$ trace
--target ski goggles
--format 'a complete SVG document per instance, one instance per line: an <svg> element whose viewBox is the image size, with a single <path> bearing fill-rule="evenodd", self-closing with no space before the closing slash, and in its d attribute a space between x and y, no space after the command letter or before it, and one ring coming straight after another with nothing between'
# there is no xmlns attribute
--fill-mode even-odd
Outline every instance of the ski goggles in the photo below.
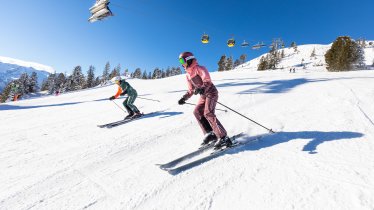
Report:
<svg viewBox="0 0 374 210"><path fill-rule="evenodd" d="M186 63L187 61L196 58L193 56L189 56L184 59L185 58L179 58L179 61L181 65L187 64Z"/></svg>

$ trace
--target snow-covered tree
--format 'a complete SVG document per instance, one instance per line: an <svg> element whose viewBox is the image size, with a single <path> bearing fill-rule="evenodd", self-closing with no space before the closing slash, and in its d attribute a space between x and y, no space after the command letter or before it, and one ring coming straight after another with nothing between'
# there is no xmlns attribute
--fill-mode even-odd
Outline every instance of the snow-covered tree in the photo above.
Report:
<svg viewBox="0 0 374 210"><path fill-rule="evenodd" d="M114 77L119 76L119 75L116 69L114 68L109 75L109 78L113 78Z"/></svg>
<svg viewBox="0 0 374 210"><path fill-rule="evenodd" d="M124 74L123 75L127 77L131 75L129 75L129 70L127 68L124 70Z"/></svg>
<svg viewBox="0 0 374 210"><path fill-rule="evenodd" d="M79 90L83 89L86 85L86 81L84 76L82 72L81 66L76 66L73 71L72 76L72 90Z"/></svg>
<svg viewBox="0 0 374 210"><path fill-rule="evenodd" d="M244 64L246 62L247 56L246 54L242 54L239 58L240 62L240 64Z"/></svg>
<svg viewBox="0 0 374 210"><path fill-rule="evenodd" d="M37 74L36 72L32 72L29 83L28 91L29 93L33 93L37 92L39 88L37 80L38 78L37 79Z"/></svg>
<svg viewBox="0 0 374 210"><path fill-rule="evenodd" d="M266 70L268 66L268 63L266 57L262 56L260 59L257 70L259 71Z"/></svg>
<svg viewBox="0 0 374 210"><path fill-rule="evenodd" d="M225 71L226 69L226 55L222 55L218 63L218 71Z"/></svg>
<svg viewBox="0 0 374 210"><path fill-rule="evenodd" d="M357 62L357 67L360 69L365 69L366 65L365 64L365 56L364 47L363 49L362 45L357 45L356 48L356 53L357 59L356 64Z"/></svg>
<svg viewBox="0 0 374 210"><path fill-rule="evenodd" d="M147 73L145 69L143 72L142 79L147 79Z"/></svg>
<svg viewBox="0 0 374 210"><path fill-rule="evenodd" d="M227 71L232 70L234 66L233 65L233 57L231 56L227 58L225 70Z"/></svg>
<svg viewBox="0 0 374 210"><path fill-rule="evenodd" d="M50 74L47 79L47 85L49 94L51 94L55 92L56 88L55 82L56 80L56 74L54 73L55 74Z"/></svg>
<svg viewBox="0 0 374 210"><path fill-rule="evenodd" d="M240 65L241 65L241 63L239 59L236 59L234 63L234 68Z"/></svg>
<svg viewBox="0 0 374 210"><path fill-rule="evenodd" d="M86 87L89 88L96 86L95 81L95 73L94 75L95 67L91 65L90 65L88 70L87 73L87 78Z"/></svg>
<svg viewBox="0 0 374 210"><path fill-rule="evenodd" d="M153 72L152 77L152 79L157 79L162 78L162 71L157 67L156 67Z"/></svg>
<svg viewBox="0 0 374 210"><path fill-rule="evenodd" d="M103 73L101 78L102 80L102 84L106 84L107 81L111 79L110 77L109 79L110 68L110 64L111 63L107 62L104 68Z"/></svg>
<svg viewBox="0 0 374 210"><path fill-rule="evenodd" d="M285 53L284 49L282 49L281 54L281 58L285 58Z"/></svg>
<svg viewBox="0 0 374 210"><path fill-rule="evenodd" d="M75 90L74 89L74 84L72 75L71 75L67 77L66 76L66 81L63 87L63 92L67 92Z"/></svg>
<svg viewBox="0 0 374 210"><path fill-rule="evenodd" d="M64 87L66 80L65 74L61 73L59 73L55 78L54 87L54 91L57 91L61 93L61 92L65 92L64 89Z"/></svg>
<svg viewBox="0 0 374 210"><path fill-rule="evenodd" d="M121 69L121 65L119 63L115 68L117 75L120 76Z"/></svg>
<svg viewBox="0 0 374 210"><path fill-rule="evenodd" d="M132 77L135 78L141 79L142 75L142 72L140 68L136 68L134 72Z"/></svg>
<svg viewBox="0 0 374 210"><path fill-rule="evenodd" d="M5 87L2 93L1 94L0 102L2 103L10 101L12 101L14 96L17 92L18 91L16 86L16 82L14 81L10 81Z"/></svg>
<svg viewBox="0 0 374 210"><path fill-rule="evenodd" d="M30 83L29 77L27 73L22 73L19 79L18 78L19 84L19 91L20 95L25 95L29 93L28 91L29 83L30 85L29 81Z"/></svg>

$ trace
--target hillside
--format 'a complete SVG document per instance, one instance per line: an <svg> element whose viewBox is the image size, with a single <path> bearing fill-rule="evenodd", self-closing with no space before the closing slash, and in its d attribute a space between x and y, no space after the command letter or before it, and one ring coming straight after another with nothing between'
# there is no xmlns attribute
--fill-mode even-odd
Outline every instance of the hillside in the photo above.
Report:
<svg viewBox="0 0 374 210"><path fill-rule="evenodd" d="M155 164L167 162L197 148L203 136L193 116L193 106L176 104L187 88L184 75L158 80L129 80L141 97L160 100L161 103L137 98L135 104L145 113L156 112L142 119L111 129L98 129L97 125L122 119L126 114L107 98L116 92L115 85L65 94L1 104L0 109L1 118L0 125L0 209L245 209L374 209L374 111L372 107L374 100L374 80L373 71L358 71L339 73L327 73L321 69L314 73L298 72L291 74L281 71L271 71L260 72L244 70L232 71L210 74L220 93L219 101L258 122L277 131L277 133L237 149L176 175L171 175L159 169ZM217 115L230 134L244 132L247 136L239 140L244 141L252 136L267 133L264 129L232 112L217 111ZM195 104L198 98L194 96L188 101ZM120 105L122 100L113 101ZM218 104L217 108L226 109Z"/></svg>
<svg viewBox="0 0 374 210"><path fill-rule="evenodd" d="M29 62L11 58L7 57L4 57L0 56L0 93L2 90L7 84L11 80L19 78L22 73L28 73L30 76L32 72L36 72L38 76L38 82L40 85L42 81L47 78L49 74L54 73L54 72L53 68L48 66L33 62Z"/></svg>
<svg viewBox="0 0 374 210"><path fill-rule="evenodd" d="M292 48L284 48L285 56L278 65L277 68L287 71L291 68L295 68L297 70L305 70L303 66L306 65L306 71L326 71L326 64L324 56L329 49L331 48L331 44L327 45L315 44L309 44L297 46L297 52ZM266 55L266 53L241 65L236 69L243 69L247 70L256 71L261 57ZM364 49L365 53L365 61L366 65L371 66L374 61L374 46L368 46ZM314 49L315 49L316 56L311 58L311 55ZM368 43L371 41L367 41Z"/></svg>

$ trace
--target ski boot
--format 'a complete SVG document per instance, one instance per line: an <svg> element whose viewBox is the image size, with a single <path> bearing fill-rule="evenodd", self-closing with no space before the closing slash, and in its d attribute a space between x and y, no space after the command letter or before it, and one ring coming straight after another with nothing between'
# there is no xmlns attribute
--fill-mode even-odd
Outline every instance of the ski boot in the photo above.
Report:
<svg viewBox="0 0 374 210"><path fill-rule="evenodd" d="M216 141L217 139L217 138L213 131L209 131L211 132L206 133L206 136L205 134L202 144L201 142L201 146L207 145L208 144L213 141Z"/></svg>
<svg viewBox="0 0 374 210"><path fill-rule="evenodd" d="M134 113L130 113L123 119L125 120L132 119L132 118L134 115Z"/></svg>
<svg viewBox="0 0 374 210"><path fill-rule="evenodd" d="M230 138L228 136L224 136L226 137L223 137L216 142L214 146L214 150L215 149L217 150L222 148L223 147L228 147L232 146L232 142Z"/></svg>
<svg viewBox="0 0 374 210"><path fill-rule="evenodd" d="M139 112L137 112L130 118L133 119L138 118L142 116L143 116L143 114Z"/></svg>

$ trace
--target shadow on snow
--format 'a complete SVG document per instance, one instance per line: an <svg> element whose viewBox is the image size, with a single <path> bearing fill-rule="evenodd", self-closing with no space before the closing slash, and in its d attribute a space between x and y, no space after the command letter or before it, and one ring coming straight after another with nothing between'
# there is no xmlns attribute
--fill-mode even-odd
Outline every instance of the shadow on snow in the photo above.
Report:
<svg viewBox="0 0 374 210"><path fill-rule="evenodd" d="M278 132L271 135L265 136L258 141L248 143L237 147L222 153L217 154L207 158L202 159L202 161L198 161L188 167L184 167L183 170L175 170L170 174L174 175L178 174L183 171L188 170L211 160L226 154L236 154L241 152L250 151L255 151L274 146L278 144L284 143L295 140L309 140L309 142L303 147L302 151L308 152L310 154L317 154L317 148L320 144L331 141L344 140L348 140L365 136L361 133L344 131L339 132L337 131L328 132L316 131L301 131L299 132ZM249 136L239 139L240 142L245 141L251 137Z"/></svg>

